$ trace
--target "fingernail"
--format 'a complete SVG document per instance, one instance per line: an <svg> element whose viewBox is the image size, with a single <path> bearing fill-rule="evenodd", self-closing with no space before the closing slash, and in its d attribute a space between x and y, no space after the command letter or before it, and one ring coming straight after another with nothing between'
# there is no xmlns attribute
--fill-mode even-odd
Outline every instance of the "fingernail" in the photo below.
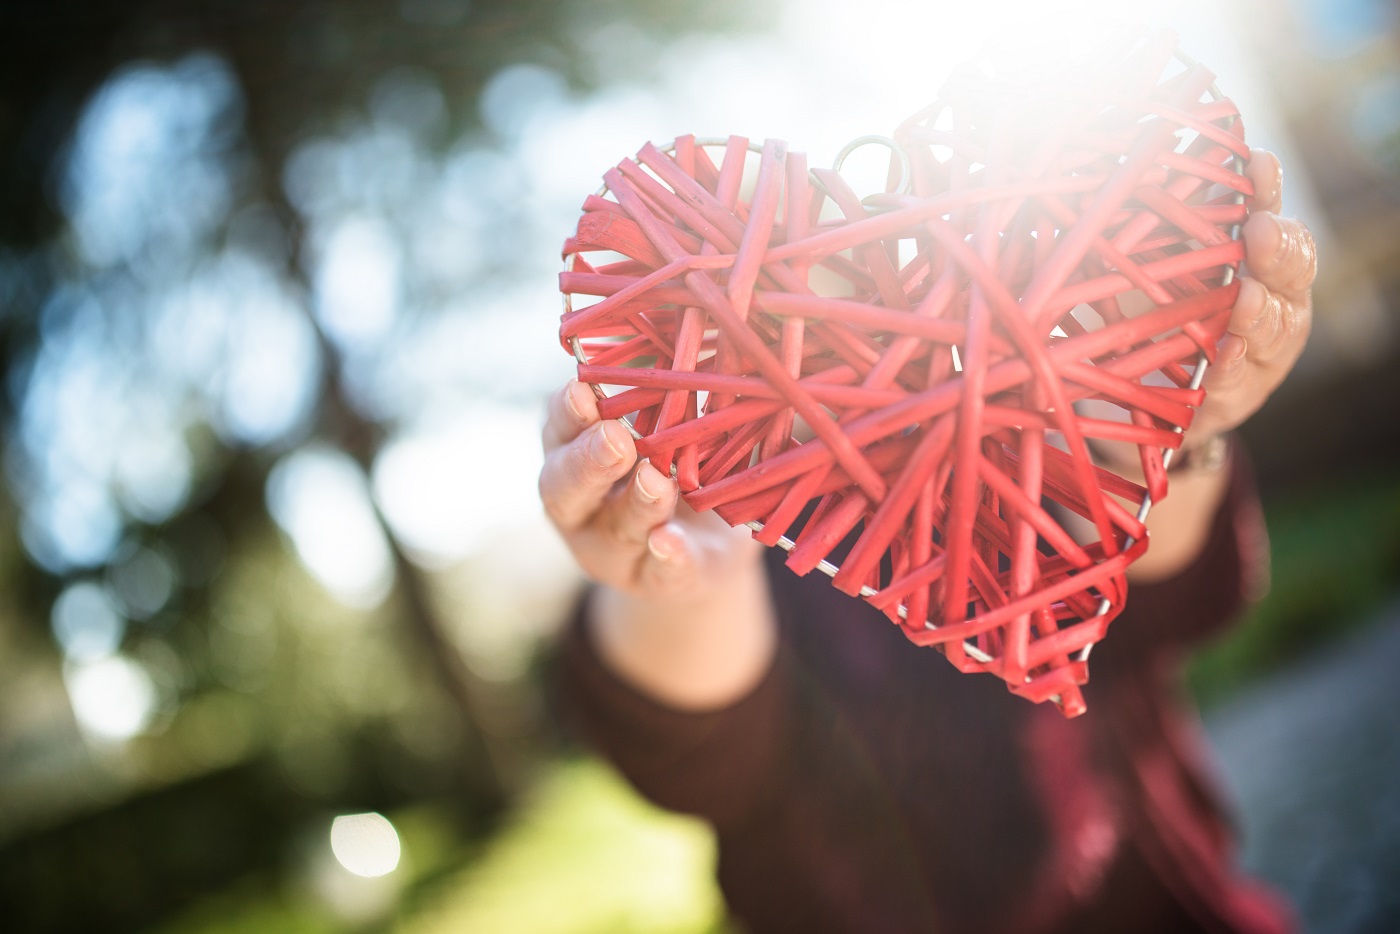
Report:
<svg viewBox="0 0 1400 934"><path fill-rule="evenodd" d="M1231 372L1238 368L1245 358L1247 349L1247 345L1244 339L1238 335L1232 333L1226 335L1219 345L1218 367L1225 372Z"/></svg>
<svg viewBox="0 0 1400 934"><path fill-rule="evenodd" d="M584 419L578 402L577 393L583 389L583 384L575 380L570 382L565 395L565 405L570 414L578 421L583 421Z"/></svg>
<svg viewBox="0 0 1400 934"><path fill-rule="evenodd" d="M589 445L590 458L600 467L612 467L619 463L624 456L624 452L615 445L606 430L608 423L599 424Z"/></svg>
<svg viewBox="0 0 1400 934"><path fill-rule="evenodd" d="M649 551L655 559L661 562L668 562L672 560L674 556L670 550L668 544L663 539L659 539L656 534L651 534L648 538L647 542Z"/></svg>
<svg viewBox="0 0 1400 934"><path fill-rule="evenodd" d="M637 471L635 483L637 488L639 497L646 503L651 504L658 502L664 494L666 480L657 469L648 463L644 463Z"/></svg>
<svg viewBox="0 0 1400 934"><path fill-rule="evenodd" d="M1245 276L1241 281L1241 287L1237 298L1236 315L1242 319L1247 317L1252 325L1264 314L1267 308L1268 294L1267 290L1258 280Z"/></svg>

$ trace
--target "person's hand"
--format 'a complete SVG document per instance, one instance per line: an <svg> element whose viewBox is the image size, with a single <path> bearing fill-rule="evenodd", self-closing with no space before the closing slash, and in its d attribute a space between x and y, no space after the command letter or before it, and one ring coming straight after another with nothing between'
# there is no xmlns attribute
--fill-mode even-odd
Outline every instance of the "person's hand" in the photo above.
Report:
<svg viewBox="0 0 1400 934"><path fill-rule="evenodd" d="M743 529L732 529L713 514L698 515L678 500L677 484L646 461L639 462L633 438L621 421L600 421L596 398L590 388L574 379L550 399L543 437L546 459L538 483L545 510L586 574L595 581L643 601L664 602L688 599L709 587L723 586L737 569L758 563L762 547Z"/></svg>
<svg viewBox="0 0 1400 934"><path fill-rule="evenodd" d="M1218 343L1215 363L1208 368L1203 384L1207 394L1182 442L1183 452L1202 447L1244 422L1261 408L1294 366L1307 340L1311 324L1311 286L1316 273L1317 255L1311 234L1299 220L1279 217L1282 199L1280 162L1272 153L1255 149L1245 170L1256 191L1241 233L1246 250L1240 291L1225 334ZM1127 572L1131 581L1148 582L1170 578L1188 566L1202 550L1218 505L1225 492L1228 474L1221 460L1204 458L1173 473L1168 497L1154 504L1147 521L1152 546ZM1095 459L1112 471L1133 480L1144 480L1139 458L1132 444L1102 441L1093 447ZM1096 533L1086 521L1063 510L1057 516L1079 541L1093 541ZM1112 417L1113 407L1087 400L1076 407L1100 417Z"/></svg>
<svg viewBox="0 0 1400 934"><path fill-rule="evenodd" d="M1245 245L1245 271L1241 278L1241 289L1226 333L1220 340L1215 364L1207 370L1204 385L1208 395L1187 436L1186 447L1201 443L1241 424L1260 408L1292 369L1303 349L1310 331L1312 310L1311 287L1317 270L1317 255L1312 235L1301 221L1279 216L1282 198L1282 167L1274 153L1253 149L1246 173L1256 189L1249 216L1240 233Z"/></svg>
<svg viewBox="0 0 1400 934"><path fill-rule="evenodd" d="M713 514L698 515L678 500L677 484L646 461L638 462L635 444L626 427L618 421L601 421L592 390L574 379L551 398L543 438L546 455L538 486L545 509L586 574L601 585L593 591L589 604L592 638L602 662L626 681L658 701L683 709L714 709L732 703L757 685L771 664L776 644L776 620L760 558L762 547L743 529L731 528Z"/></svg>

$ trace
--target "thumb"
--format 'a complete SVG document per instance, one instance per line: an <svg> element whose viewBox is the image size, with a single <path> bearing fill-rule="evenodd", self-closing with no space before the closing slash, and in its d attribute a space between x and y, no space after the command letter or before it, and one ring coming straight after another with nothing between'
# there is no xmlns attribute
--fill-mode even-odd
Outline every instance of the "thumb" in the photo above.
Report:
<svg viewBox="0 0 1400 934"><path fill-rule="evenodd" d="M679 523L671 521L657 527L650 532L647 539L647 550L640 569L639 582L644 589L658 596L676 596L689 589L697 582L698 572L696 545L691 536Z"/></svg>

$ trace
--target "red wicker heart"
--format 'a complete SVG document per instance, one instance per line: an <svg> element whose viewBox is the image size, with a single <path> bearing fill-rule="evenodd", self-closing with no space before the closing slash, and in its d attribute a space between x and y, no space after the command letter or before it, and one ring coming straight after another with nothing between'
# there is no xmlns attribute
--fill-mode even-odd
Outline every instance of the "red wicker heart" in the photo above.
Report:
<svg viewBox="0 0 1400 934"><path fill-rule="evenodd" d="M1143 524L1117 497L1150 504L1168 492L1164 463L1204 397L1198 381L1228 320L1242 247L1234 238L1251 188L1239 171L1248 152L1234 105L1215 94L1209 72L1174 52L1172 37L1155 33L1099 61L1092 88L1055 97L1053 124L1031 130L1005 104L1028 91L968 67L948 82L938 102L902 125L890 145L897 192L860 200L837 171L808 171L804 157L771 140L762 148L750 197L739 196L752 161L746 139L707 146L684 136L665 151L649 144L605 174L605 193L590 197L565 252L563 340L580 357L579 378L598 387L604 418L628 417L643 455L676 476L686 500L789 550L788 564L800 573L822 568L839 588L883 609L919 645L937 645L960 670L995 672L1020 696L1057 701L1068 716L1082 712L1088 652L1125 603L1125 569L1147 546ZM1096 467L1088 449L1097 439L1138 445L1146 487ZM1048 503L1093 522L1099 541L1080 545L1061 528ZM853 536L855 542L837 562L832 550ZM602 297L584 308L576 296Z"/></svg>

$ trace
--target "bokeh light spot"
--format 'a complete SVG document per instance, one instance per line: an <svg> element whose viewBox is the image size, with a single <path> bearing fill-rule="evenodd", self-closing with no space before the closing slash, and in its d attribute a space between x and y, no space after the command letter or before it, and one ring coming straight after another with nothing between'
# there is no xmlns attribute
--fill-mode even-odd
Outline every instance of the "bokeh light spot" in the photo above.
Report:
<svg viewBox="0 0 1400 934"><path fill-rule="evenodd" d="M171 560L164 553L140 546L109 569L109 580L128 615L136 619L147 619L163 608L170 599L177 581L177 572Z"/></svg>
<svg viewBox="0 0 1400 934"><path fill-rule="evenodd" d="M508 66L493 75L482 90L480 104L481 116L484 124L503 138L510 139L517 136L536 119L559 108L566 97L567 87L562 76L552 69L536 64L522 63Z"/></svg>
<svg viewBox="0 0 1400 934"><path fill-rule="evenodd" d="M300 558L311 573L336 597L351 607L368 609L378 605L387 594L393 580L391 554L369 498L368 484L357 465L346 455L328 448L306 448L285 458L274 469L268 481L267 498L271 514L293 542Z"/></svg>
<svg viewBox="0 0 1400 934"><path fill-rule="evenodd" d="M395 237L382 222L368 218L352 218L341 223L329 237L316 276L316 312L324 328L331 337L346 345L365 345L380 338L393 323L398 307L400 287L400 253Z"/></svg>
<svg viewBox="0 0 1400 934"><path fill-rule="evenodd" d="M105 588L91 580L70 585L62 591L52 607L51 622L55 637L69 660L76 662L94 661L112 655L120 645L125 629L125 622Z"/></svg>
<svg viewBox="0 0 1400 934"><path fill-rule="evenodd" d="M373 491L396 535L426 564L444 564L464 557L488 544L492 535L529 517L541 515L535 482L542 464L537 431L525 413L505 407L478 405L450 422L428 425L395 437L376 460L373 473Z"/></svg>
<svg viewBox="0 0 1400 934"><path fill-rule="evenodd" d="M397 868L401 854L401 844L396 830L391 822L381 814L368 812L339 816L333 820L330 833L331 848L338 862L348 871L360 876L370 878L386 875Z"/></svg>
<svg viewBox="0 0 1400 934"><path fill-rule="evenodd" d="M144 669L137 663L121 656L112 656L72 666L64 673L73 711L81 727L90 734L103 739L122 741L139 734L149 723L155 711L157 697L154 684Z"/></svg>

